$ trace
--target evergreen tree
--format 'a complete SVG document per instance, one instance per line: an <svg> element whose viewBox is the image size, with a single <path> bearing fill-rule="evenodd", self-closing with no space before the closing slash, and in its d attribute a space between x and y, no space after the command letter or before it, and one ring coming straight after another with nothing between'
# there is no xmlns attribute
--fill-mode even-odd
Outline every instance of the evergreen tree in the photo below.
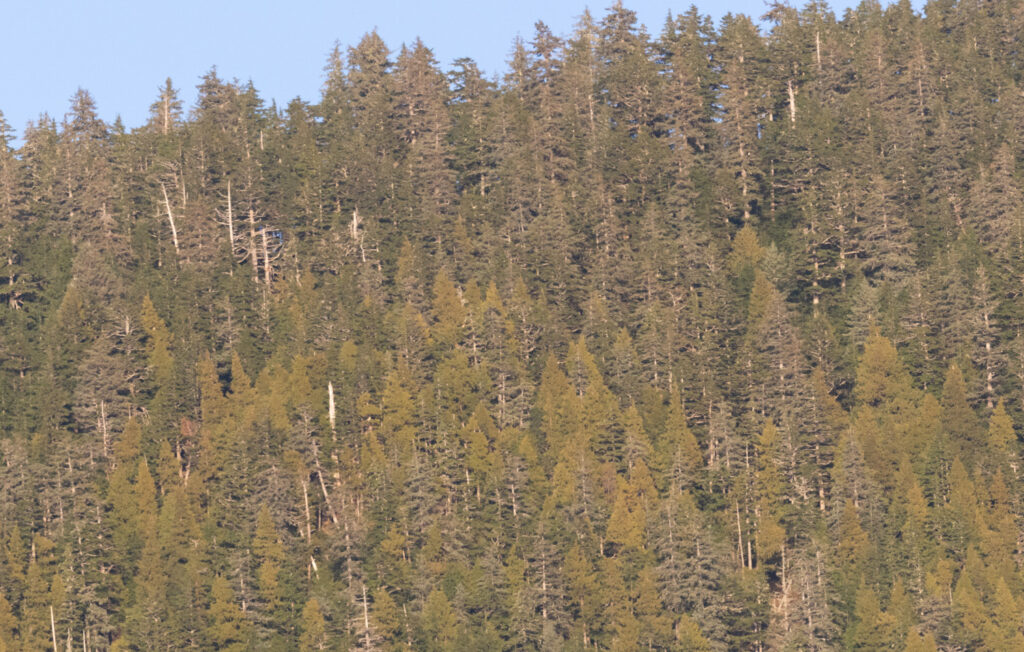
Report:
<svg viewBox="0 0 1024 652"><path fill-rule="evenodd" d="M727 15L718 26L696 8L669 17L653 37L624 3L581 17L566 36L541 23L512 45L508 68L489 77L465 57L444 73L428 45L416 40L392 52L376 31L329 53L321 96L277 107L247 83L205 72L190 108L169 79L158 88L144 126L104 123L92 95L79 89L62 118L38 117L18 140L0 115L0 580L0 648L183 649L1021 649L1019 420L1024 412L1024 339L1021 335L1020 79L1022 15L1016 3L865 3L840 15L816 0L802 8L770 3L762 17Z"/></svg>

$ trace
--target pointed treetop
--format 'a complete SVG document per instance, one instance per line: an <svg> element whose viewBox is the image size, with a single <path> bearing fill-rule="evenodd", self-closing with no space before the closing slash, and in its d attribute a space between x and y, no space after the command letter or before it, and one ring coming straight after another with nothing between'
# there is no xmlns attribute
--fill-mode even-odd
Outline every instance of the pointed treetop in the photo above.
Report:
<svg viewBox="0 0 1024 652"><path fill-rule="evenodd" d="M859 404L875 406L901 398L908 398L914 394L910 377L892 342L874 330L865 342L864 351L857 369L856 384L854 390L854 396Z"/></svg>
<svg viewBox="0 0 1024 652"><path fill-rule="evenodd" d="M990 451L998 462L1017 459L1017 438L1012 420L1006 411L1004 400L1000 399L989 420L988 441Z"/></svg>
<svg viewBox="0 0 1024 652"><path fill-rule="evenodd" d="M765 255L766 251L760 244L756 231L749 223L739 230L734 238L732 249L727 260L730 271L734 274L739 274L746 268L756 268Z"/></svg>

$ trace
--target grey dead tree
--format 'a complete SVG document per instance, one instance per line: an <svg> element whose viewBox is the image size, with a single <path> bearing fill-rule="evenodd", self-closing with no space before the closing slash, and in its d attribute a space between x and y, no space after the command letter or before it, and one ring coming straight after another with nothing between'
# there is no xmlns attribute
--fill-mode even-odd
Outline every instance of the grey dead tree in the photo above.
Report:
<svg viewBox="0 0 1024 652"><path fill-rule="evenodd" d="M282 258L284 250L284 235L282 231L262 221L254 201L250 200L243 219L238 219L232 193L232 181L228 180L226 190L223 195L224 207L216 210L218 217L218 222L227 228L229 244L233 261L240 264L249 263L254 283L260 283L261 277L265 285L270 286L276 273L276 262Z"/></svg>
<svg viewBox="0 0 1024 652"><path fill-rule="evenodd" d="M158 200L159 212L164 213L169 227L175 252L176 261L180 261L182 249L179 234L180 212L186 210L188 198L183 177L177 165L173 162L164 160L160 162L154 179L161 192L161 196ZM177 217L171 199L171 195L180 196L180 207L179 214Z"/></svg>

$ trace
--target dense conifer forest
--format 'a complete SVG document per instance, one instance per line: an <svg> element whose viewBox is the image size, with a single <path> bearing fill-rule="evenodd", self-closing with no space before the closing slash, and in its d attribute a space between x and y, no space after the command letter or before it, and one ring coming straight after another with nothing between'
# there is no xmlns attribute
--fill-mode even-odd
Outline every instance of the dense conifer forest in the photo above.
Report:
<svg viewBox="0 0 1024 652"><path fill-rule="evenodd" d="M624 5L580 17L573 33L559 37L542 24L516 44L503 78L488 79L469 58L444 71L423 42L390 51L376 32L329 54L320 98L268 106L253 85L204 75L194 107L184 107L171 80L155 91L150 121L136 130L101 121L88 91L77 92L65 117L34 121L19 147L0 120L0 650L998 650L1024 650L1024 508L1019 429L1024 419L1024 2L932 0L920 14L905 0L887 7L870 0L841 16L814 0L802 8L773 3L763 18L729 15L717 25L692 7L649 34Z"/></svg>

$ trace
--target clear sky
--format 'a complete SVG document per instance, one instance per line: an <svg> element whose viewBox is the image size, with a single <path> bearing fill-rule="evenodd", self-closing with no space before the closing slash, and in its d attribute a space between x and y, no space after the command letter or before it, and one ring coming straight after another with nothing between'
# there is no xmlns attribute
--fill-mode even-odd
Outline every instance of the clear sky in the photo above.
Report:
<svg viewBox="0 0 1024 652"><path fill-rule="evenodd" d="M223 79L251 80L264 99L284 106L297 95L308 101L318 100L326 57L336 41L344 46L355 45L363 34L374 27L394 50L420 36L446 71L455 58L473 57L488 76L504 72L515 36L532 39L534 22L541 19L558 35L569 35L577 18L587 6L597 19L614 0L252 0L176 0L168 3L143 0L2 0L0 10L0 109L19 135L27 122L45 112L60 120L68 108L70 98L79 86L93 94L101 117L110 122L119 114L129 129L143 124L165 78L170 77L188 107L194 102L199 78L214 65ZM624 0L653 35L659 33L667 14L685 12L691 0ZM699 10L717 19L728 12L760 16L766 9L763 0L697 0ZM833 0L832 7L839 17L855 1Z"/></svg>

